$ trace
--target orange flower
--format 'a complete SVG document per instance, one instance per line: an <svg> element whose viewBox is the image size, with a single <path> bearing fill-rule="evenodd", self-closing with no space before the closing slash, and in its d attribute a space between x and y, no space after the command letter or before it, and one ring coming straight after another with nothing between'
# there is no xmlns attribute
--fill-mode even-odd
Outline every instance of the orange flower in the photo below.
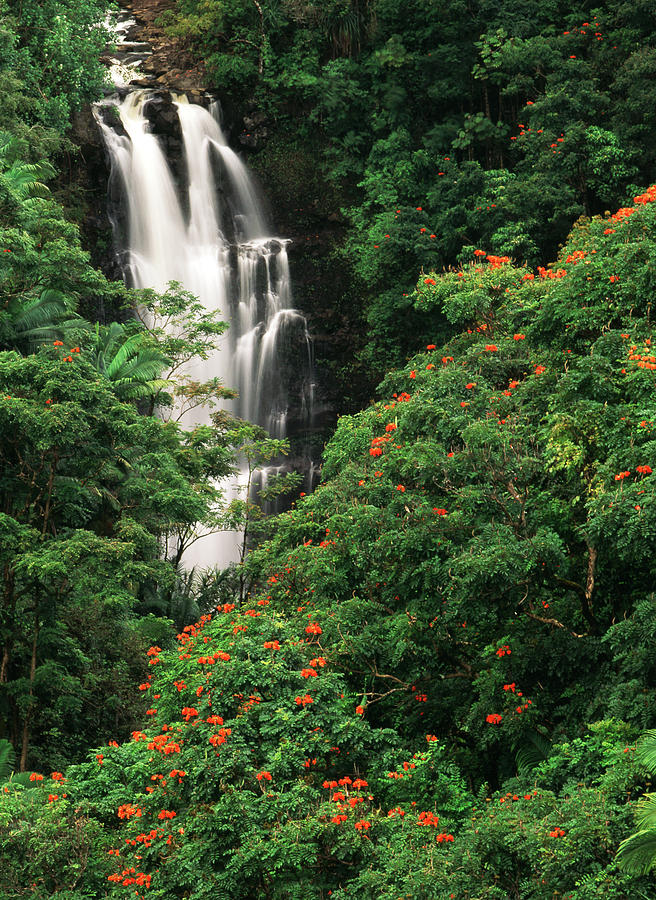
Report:
<svg viewBox="0 0 656 900"><path fill-rule="evenodd" d="M142 809L130 803L120 805L117 812L118 817L122 819L128 819L133 816L140 817L142 814Z"/></svg>

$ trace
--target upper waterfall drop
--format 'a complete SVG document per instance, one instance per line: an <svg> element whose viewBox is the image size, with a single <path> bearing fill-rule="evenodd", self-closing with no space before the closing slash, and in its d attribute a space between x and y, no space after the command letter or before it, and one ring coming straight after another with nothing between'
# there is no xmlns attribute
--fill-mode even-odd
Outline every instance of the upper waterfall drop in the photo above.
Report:
<svg viewBox="0 0 656 900"><path fill-rule="evenodd" d="M228 145L215 112L180 97L172 98L184 152L177 181L158 137L150 126L148 104L162 99L150 90L133 90L121 101L111 97L95 112L110 157L112 176L119 179L126 215L126 233L124 237L124 276L131 286L163 291L172 280L199 298L207 309L217 311L231 324L218 352L210 359L198 360L190 376L202 382L214 377L238 391L238 399L229 403L232 412L266 428L273 437L287 437L292 381L295 394L292 404L308 418L312 410L312 345L304 316L293 307L286 239L272 235L247 168ZM214 535L210 549L204 537L202 556L196 551L187 563L224 566L238 557L235 533ZM180 419L183 428L210 422L209 413L200 408ZM116 107L122 128L117 129L102 112L102 106ZM239 492L238 483L230 489Z"/></svg>

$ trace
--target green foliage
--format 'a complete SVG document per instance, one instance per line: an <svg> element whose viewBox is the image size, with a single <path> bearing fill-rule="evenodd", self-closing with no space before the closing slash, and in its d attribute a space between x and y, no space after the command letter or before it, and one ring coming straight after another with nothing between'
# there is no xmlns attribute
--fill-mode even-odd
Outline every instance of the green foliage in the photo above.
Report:
<svg viewBox="0 0 656 900"><path fill-rule="evenodd" d="M134 365L146 362L145 377L152 377L163 371L166 383L153 384L150 394L156 395L158 403L171 405L170 400L161 390L169 384L175 403L175 412L178 422L191 411L201 406L213 411L218 401L233 398L235 393L216 378L200 383L187 373L193 360L207 360L218 353L220 338L228 324L220 320L218 312L205 309L199 300L175 282L170 282L166 292L159 294L149 288L131 293L130 302L143 328L123 343L123 354L132 352L132 347L139 351L134 360Z"/></svg>
<svg viewBox="0 0 656 900"><path fill-rule="evenodd" d="M64 900L89 900L94 897L104 896L105 882L109 869L107 853L107 841L100 822L91 820L74 808L66 797L66 786L60 782L49 780L35 784L29 781L22 787L16 787L0 795L0 853L3 863L0 879L0 891L7 900L29 896L41 900L55 896Z"/></svg>
<svg viewBox="0 0 656 900"><path fill-rule="evenodd" d="M96 326L95 343L91 350L93 363L99 373L110 381L117 396L124 400L151 400L153 404L160 393L169 387L169 381L158 377L170 361L163 354L158 345L149 340L147 335L140 330L130 335L125 326L113 321L108 327Z"/></svg>
<svg viewBox="0 0 656 900"><path fill-rule="evenodd" d="M565 10L556 4L506 2L493 8L450 0L437 11L427 0L404 2L402 12L389 0L340 0L333 3L243 0L233 3L179 0L171 29L188 40L207 64L217 87L240 105L255 104L270 114L267 130L322 151L322 175L341 191L351 226L343 250L357 280L356 298L368 320L367 335L362 337L359 375L365 384L380 378L389 367L402 365L413 350L405 335L446 335L444 320L419 315L404 302L419 271L455 265L463 246L479 246L530 264L552 257L579 215L593 215L619 203L637 172L651 181L655 158L646 140L654 114L651 84L656 23L647 3L634 15L616 1L594 11L582 3ZM399 328L400 317L410 316L406 328Z"/></svg>
<svg viewBox="0 0 656 900"><path fill-rule="evenodd" d="M275 594L289 611L301 590L311 592L314 606L337 621L340 661L352 688L372 704L376 720L410 736L425 714L437 735L450 735L469 774L496 783L514 772L517 753L530 746L548 754L548 740L607 709L639 727L653 714L653 673L649 651L652 613L651 429L654 418L649 317L653 280L650 263L654 231L653 190L626 210L576 229L553 269L534 272L512 266L509 259L474 251L459 271L421 276L414 299L420 310L439 310L462 332L441 348L432 343L403 369L391 372L380 389L385 399L354 417L343 417L325 453L322 487L277 522L275 537L248 560L255 572L276 574Z"/></svg>
<svg viewBox="0 0 656 900"><path fill-rule="evenodd" d="M341 420L325 451L321 486L271 523L253 497L269 502L299 485L289 475L257 485L257 472L288 448L217 408L232 393L216 379L201 384L184 374L193 358L211 359L226 325L181 288L131 294L91 269L77 234L45 186L54 174L45 157L59 144L71 111L99 91L102 3L48 1L33 8L6 0L0 13L0 129L0 435L0 723L0 893L4 897L116 898L146 891L154 898L440 898L614 899L651 896L654 853L653 732L635 743L656 713L653 472L655 407L652 314L656 228L653 187L612 216L599 217L656 158L643 144L653 118L653 9L612 3L594 15L587 7L508 3L486 8L450 0L437 16L430 0L333 0L329 2L181 0L166 26L203 55L209 72L234 104L256 98L280 130L294 133L293 157L306 169L317 145L324 152L312 182L344 193L351 229L342 250L369 327L360 360L369 383L386 370L378 402ZM226 572L182 570L182 558L203 532L241 530L243 561ZM93 327L78 315L101 300L137 306L136 320ZM188 431L136 410L173 412L203 406L211 422ZM217 481L235 469L238 449L247 494L226 506ZM617 849L636 811L638 831ZM270 151L279 171L289 161Z"/></svg>
<svg viewBox="0 0 656 900"><path fill-rule="evenodd" d="M2 557L5 585L0 623L3 651L1 704L11 737L21 748L21 769L27 764L31 731L37 744L55 763L80 753L90 735L110 735L132 723L136 708L122 696L141 666L132 662L151 629L134 615L142 590L154 581L163 586L174 581L174 564L160 557L169 536L214 516L220 495L209 479L226 473L228 453L208 453L209 465L201 461L205 451L194 447L195 435L183 436L173 424L142 416L118 399L110 381L99 375L85 353L54 348L23 358L14 353L0 354L0 416L3 440L0 444L3 548ZM88 706L88 699L97 691L106 691L102 714Z"/></svg>
<svg viewBox="0 0 656 900"><path fill-rule="evenodd" d="M69 125L71 114L79 109L83 103L96 98L105 82L105 71L99 59L109 36L102 23L107 10L105 0L83 0L75 4L62 0L45 0L36 5L22 3L17 0L4 0L0 13L3 27L12 35L4 39L12 47L8 65L22 82L31 100L30 106L23 112L22 119L54 128L63 133Z"/></svg>
<svg viewBox="0 0 656 900"><path fill-rule="evenodd" d="M648 874L656 865L656 795L648 791L640 799L634 812L638 831L622 841L617 852L617 860L620 868L630 873L639 874ZM637 756L652 775L656 765L656 733L652 730L645 732L636 746Z"/></svg>
<svg viewBox="0 0 656 900"><path fill-rule="evenodd" d="M15 755L11 743L5 739L0 739L0 783L4 783L12 771L15 765Z"/></svg>

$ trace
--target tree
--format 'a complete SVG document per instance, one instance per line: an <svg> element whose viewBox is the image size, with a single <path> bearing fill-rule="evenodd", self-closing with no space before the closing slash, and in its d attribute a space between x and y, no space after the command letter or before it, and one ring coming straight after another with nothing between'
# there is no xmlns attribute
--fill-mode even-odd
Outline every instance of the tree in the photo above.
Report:
<svg viewBox="0 0 656 900"><path fill-rule="evenodd" d="M85 358L84 352L53 347L22 359L15 353L0 353L0 420L2 426L0 496L4 590L1 611L0 703L11 740L20 750L20 770L27 766L32 742L36 751L61 760L79 753L88 742L129 724L135 708L121 699L127 683L139 667L120 660L126 648L114 640L121 634L124 645L136 647L148 637L163 640L167 624L135 617L141 587L153 582L172 583L175 576L172 564L161 558L161 549L172 530L206 519L208 505L218 497L208 475L197 471L193 482L188 476L190 462L184 439L174 424L139 415L132 405L120 402L108 381ZM86 700L97 686L105 683L113 700L105 704L103 714L84 705Z"/></svg>

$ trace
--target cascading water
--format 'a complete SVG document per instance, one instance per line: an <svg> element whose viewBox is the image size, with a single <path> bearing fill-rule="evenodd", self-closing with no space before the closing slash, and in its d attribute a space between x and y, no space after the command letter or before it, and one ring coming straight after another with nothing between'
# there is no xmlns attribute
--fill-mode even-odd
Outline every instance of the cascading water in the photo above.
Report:
<svg viewBox="0 0 656 900"><path fill-rule="evenodd" d="M214 108L210 111L179 96L175 102L184 149L186 184L179 189L162 147L144 112L155 96L151 91L130 91L123 101L111 97L95 110L109 154L113 173L119 177L127 209L127 244L123 270L130 286L163 290L174 280L198 297L207 309L218 310L231 325L216 356L198 362L191 376L201 382L216 377L240 393L231 410L237 415L265 427L273 437L286 437L290 404L289 378L284 370L290 351L300 362L301 371L295 371L296 391L295 404L309 421L313 407L312 346L305 319L292 305L286 240L271 236L246 167L226 142ZM186 565L224 566L239 557L240 536L224 532L201 539L185 555ZM200 408L181 418L184 428L208 422L209 416ZM123 133L112 127L102 109L110 105L118 110ZM230 491L238 494L244 478L232 485Z"/></svg>

